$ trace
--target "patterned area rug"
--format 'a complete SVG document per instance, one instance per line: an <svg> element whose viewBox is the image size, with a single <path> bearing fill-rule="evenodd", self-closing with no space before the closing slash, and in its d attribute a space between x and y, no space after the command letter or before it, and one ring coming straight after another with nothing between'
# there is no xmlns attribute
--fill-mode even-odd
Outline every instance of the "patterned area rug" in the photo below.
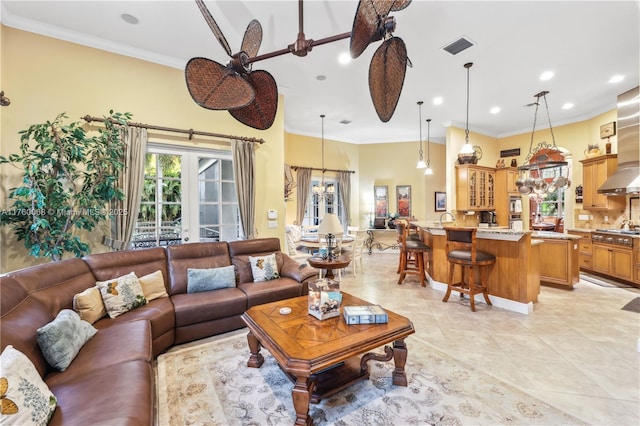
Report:
<svg viewBox="0 0 640 426"><path fill-rule="evenodd" d="M369 361L370 380L363 380L309 408L315 425L444 425L483 424L552 425L585 424L579 420L511 386L461 363L411 335L406 341L409 351L406 370L409 381L408 387L393 386L391 382L393 362ZM291 425L296 420L291 393L293 385L266 350L261 350L266 362L258 369L246 367L249 354L245 333L218 340L186 345L159 356L157 368L158 408L158 425Z"/></svg>

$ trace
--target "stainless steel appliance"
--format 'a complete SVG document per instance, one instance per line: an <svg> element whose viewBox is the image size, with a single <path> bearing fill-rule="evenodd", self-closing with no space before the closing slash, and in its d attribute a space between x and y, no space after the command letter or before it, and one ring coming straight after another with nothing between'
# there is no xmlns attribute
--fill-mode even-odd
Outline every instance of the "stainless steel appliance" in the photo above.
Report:
<svg viewBox="0 0 640 426"><path fill-rule="evenodd" d="M596 229L594 233L592 233L592 242L597 243L604 243L618 246L631 247L633 246L633 235L640 235L640 230L607 229Z"/></svg>
<svg viewBox="0 0 640 426"><path fill-rule="evenodd" d="M488 226L497 226L497 222L496 213L493 211L481 211L480 214L480 223L485 224Z"/></svg>
<svg viewBox="0 0 640 426"><path fill-rule="evenodd" d="M637 87L618 96L617 111L617 131L618 169L598 189L598 193L609 195L622 195L640 192L640 98L640 89Z"/></svg>

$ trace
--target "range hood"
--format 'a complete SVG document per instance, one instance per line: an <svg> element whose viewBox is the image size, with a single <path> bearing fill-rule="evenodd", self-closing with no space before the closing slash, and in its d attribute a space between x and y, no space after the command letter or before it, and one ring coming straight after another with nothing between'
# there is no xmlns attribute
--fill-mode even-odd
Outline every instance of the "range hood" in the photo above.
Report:
<svg viewBox="0 0 640 426"><path fill-rule="evenodd" d="M617 125L618 169L603 184L596 192L607 195L622 195L640 193L640 91L637 87L618 96L617 113Z"/></svg>

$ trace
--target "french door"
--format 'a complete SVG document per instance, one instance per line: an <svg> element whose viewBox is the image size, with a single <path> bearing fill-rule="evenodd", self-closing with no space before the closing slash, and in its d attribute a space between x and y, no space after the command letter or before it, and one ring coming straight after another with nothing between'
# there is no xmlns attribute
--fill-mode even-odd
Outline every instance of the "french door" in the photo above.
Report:
<svg viewBox="0 0 640 426"><path fill-rule="evenodd" d="M172 245L187 242L210 241L232 241L239 238L239 219L231 153L223 151L197 151L154 145L150 145L147 151L143 191L138 219L132 239L132 247L137 248Z"/></svg>

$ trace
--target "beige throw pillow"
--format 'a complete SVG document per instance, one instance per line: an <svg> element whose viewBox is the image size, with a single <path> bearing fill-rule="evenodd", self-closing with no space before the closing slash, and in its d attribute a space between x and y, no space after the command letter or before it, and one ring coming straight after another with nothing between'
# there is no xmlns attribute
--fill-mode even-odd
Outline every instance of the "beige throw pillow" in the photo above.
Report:
<svg viewBox="0 0 640 426"><path fill-rule="evenodd" d="M143 291L145 297L148 302L158 298L164 297L168 297L164 283L163 272L160 270L157 271L139 278L139 281Z"/></svg>
<svg viewBox="0 0 640 426"><path fill-rule="evenodd" d="M107 315L100 291L97 287L91 287L81 293L74 295L73 302L73 309L79 314L80 318L92 324L103 317Z"/></svg>
<svg viewBox="0 0 640 426"><path fill-rule="evenodd" d="M108 281L97 282L96 285L100 291L105 306L110 318L114 318L133 309L143 306L147 303L139 281L134 272L128 274Z"/></svg>

